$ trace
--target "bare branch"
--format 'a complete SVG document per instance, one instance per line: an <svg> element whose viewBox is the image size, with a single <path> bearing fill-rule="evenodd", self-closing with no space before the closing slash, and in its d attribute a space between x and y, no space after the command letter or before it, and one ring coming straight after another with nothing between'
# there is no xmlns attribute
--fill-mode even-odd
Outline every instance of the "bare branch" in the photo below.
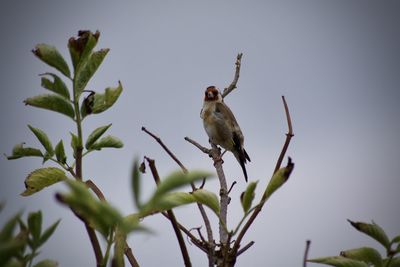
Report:
<svg viewBox="0 0 400 267"><path fill-rule="evenodd" d="M186 267L192 266L187 248L182 235L181 231L180 231L176 217L172 210L168 210L167 212L168 216L173 228L179 244L183 259ZM160 182L160 178L157 169L155 165L155 161L154 160L147 157L145 157L148 163L154 179L157 186Z"/></svg>
<svg viewBox="0 0 400 267"><path fill-rule="evenodd" d="M234 78L230 85L226 88L223 90L222 97L224 98L232 91L236 88L237 88L237 84L240 74L241 63L241 59L243 55L242 53L239 53L237 56L235 64L236 66Z"/></svg>
<svg viewBox="0 0 400 267"><path fill-rule="evenodd" d="M126 241L125 240L125 244L124 253L127 258L129 262L132 267L139 267L139 264L133 254L132 250L128 245Z"/></svg>
<svg viewBox="0 0 400 267"><path fill-rule="evenodd" d="M183 171L183 172L187 173L188 172L186 168L183 165L178 159L168 148L162 141L159 137L149 131L144 127L141 128L141 129L156 140L167 153L180 167Z"/></svg>
<svg viewBox="0 0 400 267"><path fill-rule="evenodd" d="M214 243L213 234L210 221L209 220L204 208L202 204L197 203L198 207L206 228L209 245L208 257L209 261L209 267L213 266L214 262L214 250L215 246ZM149 131L144 127L142 127L142 130L155 139L167 153L180 167L184 173L188 172L186 168L184 166L162 141L161 139ZM193 191L197 190L197 189L193 183L191 183L191 186Z"/></svg>
<svg viewBox="0 0 400 267"><path fill-rule="evenodd" d="M252 241L250 242L237 252L237 256L241 255L243 253L253 245L254 245L254 243L256 242Z"/></svg>
<svg viewBox="0 0 400 267"><path fill-rule="evenodd" d="M286 139L283 147L276 164L274 171L274 173L280 169L278 168L280 168L285 155L291 139L294 135L292 127L291 117L289 111L287 103L284 96L282 96L282 100L284 105L286 117L287 119L288 128L288 132L286 135Z"/></svg>
<svg viewBox="0 0 400 267"><path fill-rule="evenodd" d="M285 99L283 95L282 97L283 102L285 109L285 113L287 118L288 128L288 132L286 135L286 139L282 149L275 168L274 173L280 168L283 159L286 153L288 147L290 143L292 137L294 136L292 126L291 119L288 107ZM265 199L262 199L258 205L254 210L249 219L243 227L238 236L232 249L233 253L237 253L238 250L243 237L260 212L261 212L262 208L265 203Z"/></svg>
<svg viewBox="0 0 400 267"><path fill-rule="evenodd" d="M307 240L306 243L306 245L304 255L303 263L303 267L306 267L307 265L308 254L311 243L311 240Z"/></svg>
<svg viewBox="0 0 400 267"><path fill-rule="evenodd" d="M211 149L209 149L200 145L200 144L188 137L185 137L184 139L195 146L204 153L210 155L211 157Z"/></svg>
<svg viewBox="0 0 400 267"><path fill-rule="evenodd" d="M88 186L96 195L101 201L106 201L106 200L102 192L101 191L93 181L89 179L90 180L85 181L86 186Z"/></svg>

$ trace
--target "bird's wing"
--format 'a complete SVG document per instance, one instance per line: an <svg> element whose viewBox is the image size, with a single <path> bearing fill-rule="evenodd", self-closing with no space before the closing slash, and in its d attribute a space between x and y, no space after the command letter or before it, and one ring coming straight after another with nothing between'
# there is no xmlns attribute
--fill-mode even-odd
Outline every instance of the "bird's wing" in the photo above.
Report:
<svg viewBox="0 0 400 267"><path fill-rule="evenodd" d="M216 117L220 119L221 123L225 123L227 127L225 128L231 129L232 133L231 132L232 139L233 137L234 146L239 147L243 146L243 139L244 141L243 135L234 115L228 106L223 103L216 103L215 110L214 110Z"/></svg>

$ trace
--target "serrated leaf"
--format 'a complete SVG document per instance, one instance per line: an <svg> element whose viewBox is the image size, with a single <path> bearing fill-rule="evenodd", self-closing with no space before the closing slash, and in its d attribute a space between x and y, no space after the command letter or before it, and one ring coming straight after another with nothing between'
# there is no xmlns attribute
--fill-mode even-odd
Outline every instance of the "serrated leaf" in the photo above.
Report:
<svg viewBox="0 0 400 267"><path fill-rule="evenodd" d="M349 223L355 228L359 231L366 234L371 237L377 241L381 244L388 250L390 249L390 243L389 239L384 231L380 226L373 222L371 224L360 222L354 222L348 219Z"/></svg>
<svg viewBox="0 0 400 267"><path fill-rule="evenodd" d="M70 77L70 71L68 66L65 60L64 59L55 47L50 45L44 44L38 44L32 52L40 59L47 64L55 68L65 75L65 76Z"/></svg>
<svg viewBox="0 0 400 267"><path fill-rule="evenodd" d="M122 142L119 138L109 135L107 136L102 138L98 141L91 145L91 149L94 150L100 150L103 148L121 148L123 147L123 143Z"/></svg>
<svg viewBox="0 0 400 267"><path fill-rule="evenodd" d="M100 65L107 54L109 50L110 49L101 49L101 50L94 52L86 59L81 58L79 64L79 66L75 73L74 82L74 91L75 95L79 96L82 92L91 78L97 70Z"/></svg>
<svg viewBox="0 0 400 267"><path fill-rule="evenodd" d="M69 90L63 81L60 77L52 73L44 73L43 76L46 75L53 77L53 81L52 81L45 77L42 77L41 82L42 87L60 95L64 97L69 100L70 98Z"/></svg>
<svg viewBox="0 0 400 267"><path fill-rule="evenodd" d="M64 148L63 142L61 139L57 145L56 145L55 149L55 153L57 161L63 164L65 164L67 159Z"/></svg>
<svg viewBox="0 0 400 267"><path fill-rule="evenodd" d="M29 213L28 218L28 227L31 234L34 247L36 248L38 247L37 244L39 243L39 239L41 234L42 218L42 214L41 211L36 211L38 212L33 212Z"/></svg>
<svg viewBox="0 0 400 267"><path fill-rule="evenodd" d="M85 146L87 150L90 150L92 146L107 130L113 124L110 124L105 126L99 127L96 129L88 136Z"/></svg>
<svg viewBox="0 0 400 267"><path fill-rule="evenodd" d="M71 103L66 99L65 98L55 94L42 94L44 95L39 95L34 97L28 98L23 102L27 105L28 105L32 106L49 110L63 114L71 118L73 120L75 116L74 109Z"/></svg>
<svg viewBox="0 0 400 267"><path fill-rule="evenodd" d="M22 143L14 146L11 156L7 156L8 161L9 160L18 159L18 158L34 156L39 157L43 157L43 156L42 152L38 149L29 147L23 147L24 143Z"/></svg>
<svg viewBox="0 0 400 267"><path fill-rule="evenodd" d="M38 169L29 174L25 180L25 184L26 190L20 195L24 196L28 196L33 194L41 190L46 187L50 186L60 181L67 180L68 178L63 170L53 167L44 168Z"/></svg>
<svg viewBox="0 0 400 267"><path fill-rule="evenodd" d="M180 187L184 186L196 181L212 176L212 174L208 172L202 171L191 171L188 173L184 173L181 171L175 171L168 176L163 180L160 183L157 187L152 199L156 199L166 193L179 188Z"/></svg>
<svg viewBox="0 0 400 267"><path fill-rule="evenodd" d="M38 128L33 127L30 125L28 125L29 128L34 134L46 150L49 155L52 156L54 155L54 152L52 144L50 140L45 132Z"/></svg>
<svg viewBox="0 0 400 267"><path fill-rule="evenodd" d="M382 265L382 258L379 252L373 248L367 247L362 247L360 248L359 248L343 251L339 254L344 257L364 262L369 266L371 264L376 267L381 267Z"/></svg>
<svg viewBox="0 0 400 267"><path fill-rule="evenodd" d="M208 207L215 212L216 215L219 216L220 208L218 197L213 193L209 191L202 189L201 189L194 191L192 194L196 201Z"/></svg>
<svg viewBox="0 0 400 267"><path fill-rule="evenodd" d="M287 166L279 169L278 171L274 173L262 197L263 201L265 201L278 189L287 181L294 167L294 163L292 162L290 156L289 159Z"/></svg>
<svg viewBox="0 0 400 267"><path fill-rule="evenodd" d="M368 267L368 265L366 263L359 261L351 259L346 258L341 256L335 256L331 257L326 257L313 259L307 260L308 262L319 263L339 267Z"/></svg>
<svg viewBox="0 0 400 267"><path fill-rule="evenodd" d="M121 82L119 82L117 87L114 88L110 87L106 88L104 93L103 94L97 93L94 94L93 98L93 102L91 106L90 107L90 113L87 109L87 105L82 105L85 103L82 103L81 111L82 115L82 117L84 117L89 114L96 114L101 113L107 110L108 109L116 102L123 90Z"/></svg>
<svg viewBox="0 0 400 267"><path fill-rule="evenodd" d="M254 181L256 182L250 182L247 187L246 190L241 197L241 202L244 213L247 213L251 207L253 201L255 196L255 191L258 181Z"/></svg>
<svg viewBox="0 0 400 267"><path fill-rule="evenodd" d="M56 261L48 259L44 259L46 260L43 260L34 265L34 267L57 267L58 265L58 263Z"/></svg>
<svg viewBox="0 0 400 267"><path fill-rule="evenodd" d="M45 230L41 236L39 240L38 246L40 246L44 244L54 232L61 220L57 220L57 221Z"/></svg>

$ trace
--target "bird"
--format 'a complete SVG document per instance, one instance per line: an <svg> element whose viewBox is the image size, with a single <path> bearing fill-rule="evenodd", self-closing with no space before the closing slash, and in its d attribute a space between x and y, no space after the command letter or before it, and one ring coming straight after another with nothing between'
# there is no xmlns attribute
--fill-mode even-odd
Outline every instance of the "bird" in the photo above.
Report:
<svg viewBox="0 0 400 267"><path fill-rule="evenodd" d="M203 120L203 125L211 143L218 145L225 149L223 154L227 151L232 152L242 168L246 182L248 181L248 177L245 165L247 161L251 161L249 156L243 146L244 144L244 137L236 119L232 111L224 102L221 94L217 87L213 86L209 86L205 91L203 106L200 116Z"/></svg>

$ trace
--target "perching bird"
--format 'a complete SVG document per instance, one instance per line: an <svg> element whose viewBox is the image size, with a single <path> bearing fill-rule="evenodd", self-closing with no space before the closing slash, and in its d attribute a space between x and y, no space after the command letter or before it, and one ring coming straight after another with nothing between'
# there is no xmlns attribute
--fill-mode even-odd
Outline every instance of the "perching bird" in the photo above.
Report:
<svg viewBox="0 0 400 267"><path fill-rule="evenodd" d="M240 164L244 174L247 183L248 178L245 163L250 160L248 155L243 146L244 138L240 128L231 110L223 101L222 95L215 86L209 86L205 92L203 107L200 115L203 120L204 127L209 137L210 142L232 152Z"/></svg>

